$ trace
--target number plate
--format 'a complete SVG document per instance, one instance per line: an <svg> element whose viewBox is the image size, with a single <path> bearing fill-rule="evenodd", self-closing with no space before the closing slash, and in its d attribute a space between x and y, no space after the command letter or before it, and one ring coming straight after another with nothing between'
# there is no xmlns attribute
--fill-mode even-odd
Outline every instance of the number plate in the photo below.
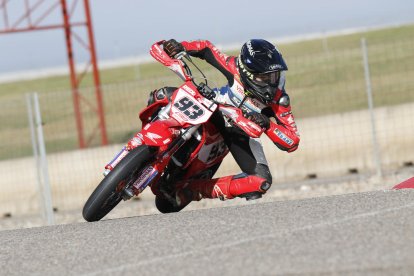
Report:
<svg viewBox="0 0 414 276"><path fill-rule="evenodd" d="M181 123L189 123L195 125L203 123L207 121L211 117L212 112L206 108L200 103L192 96L184 90L180 88L175 97L172 107L171 115Z"/></svg>

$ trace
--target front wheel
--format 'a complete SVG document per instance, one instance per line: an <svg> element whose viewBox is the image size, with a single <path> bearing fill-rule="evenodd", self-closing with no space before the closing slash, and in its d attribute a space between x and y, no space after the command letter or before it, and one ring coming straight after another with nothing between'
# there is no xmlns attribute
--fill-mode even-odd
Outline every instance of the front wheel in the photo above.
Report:
<svg viewBox="0 0 414 276"><path fill-rule="evenodd" d="M121 195L123 188L133 180L135 180L137 176L145 165L153 158L156 148L143 145L134 149L125 156L120 162L100 183L93 192L85 204L82 215L87 222L98 221L110 212L122 199Z"/></svg>

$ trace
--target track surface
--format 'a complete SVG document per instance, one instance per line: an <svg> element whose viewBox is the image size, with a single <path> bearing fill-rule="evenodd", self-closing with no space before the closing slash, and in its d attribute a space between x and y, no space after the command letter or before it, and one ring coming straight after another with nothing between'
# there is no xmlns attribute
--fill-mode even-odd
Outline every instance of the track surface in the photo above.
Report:
<svg viewBox="0 0 414 276"><path fill-rule="evenodd" d="M0 232L0 275L65 275L69 274L84 275L217 275L221 274L232 275L338 274L359 275L414 275L414 190L383 191L291 201L251 204L251 205L191 211L167 215L157 215L111 220L94 223L83 223Z"/></svg>

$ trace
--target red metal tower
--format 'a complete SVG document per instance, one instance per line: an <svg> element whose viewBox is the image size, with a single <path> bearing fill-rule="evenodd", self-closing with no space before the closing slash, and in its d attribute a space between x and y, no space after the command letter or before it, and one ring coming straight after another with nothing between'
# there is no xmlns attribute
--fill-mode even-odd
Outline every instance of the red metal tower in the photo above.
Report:
<svg viewBox="0 0 414 276"><path fill-rule="evenodd" d="M3 16L3 25L0 25L0 34L5 34L34 31L42 30L63 29L65 33L66 45L71 84L78 138L79 147L83 148L87 147L97 129L100 129L101 139L101 144L105 146L108 142L107 138L102 95L99 72L97 61L90 9L89 0L83 0L83 19L79 21L75 21L74 15L77 8L79 0L35 0L37 1L24 0L24 9L19 10L20 16L14 21L10 23L8 6L12 0L0 0L0 12ZM99 122L96 128L88 139L85 138L81 103L85 101L90 108L96 113ZM90 70L92 70L95 93L96 105L91 104L80 92L79 88L84 77ZM73 42L75 39L82 47L88 51L90 58L84 71L77 73ZM59 10L59 5L62 16L62 22L43 24L44 20ZM73 27L82 28L86 28L87 32L87 37L86 41ZM71 4L69 9L68 1ZM38 14L41 9L42 13Z"/></svg>

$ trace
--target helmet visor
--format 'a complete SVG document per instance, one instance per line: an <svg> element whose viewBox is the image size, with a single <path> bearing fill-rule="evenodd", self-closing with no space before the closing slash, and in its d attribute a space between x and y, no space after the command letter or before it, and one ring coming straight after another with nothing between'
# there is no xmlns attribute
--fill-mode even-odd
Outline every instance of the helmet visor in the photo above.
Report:
<svg viewBox="0 0 414 276"><path fill-rule="evenodd" d="M280 71L276 71L267 73L259 74L253 74L253 82L257 85L263 87L269 85L273 87L277 87L278 85L279 80L280 76Z"/></svg>

